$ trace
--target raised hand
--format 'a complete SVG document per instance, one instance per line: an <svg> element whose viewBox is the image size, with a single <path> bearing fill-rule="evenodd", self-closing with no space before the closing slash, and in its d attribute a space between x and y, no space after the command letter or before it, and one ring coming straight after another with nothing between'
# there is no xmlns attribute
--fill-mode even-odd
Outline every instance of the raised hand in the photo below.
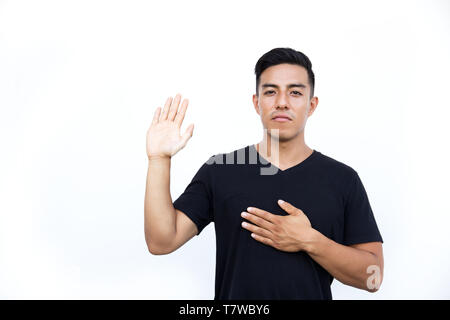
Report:
<svg viewBox="0 0 450 320"><path fill-rule="evenodd" d="M188 99L184 99L179 109L178 109L182 95L178 93L173 100L172 97L167 98L164 108L161 114L161 107L157 108L154 114L153 120L147 132L147 140L146 144L147 148L147 155L149 159L153 157L167 157L169 158L176 154L180 149L184 148L188 140L192 137L194 124L190 124L182 136L180 134L180 130L186 111L188 104Z"/></svg>

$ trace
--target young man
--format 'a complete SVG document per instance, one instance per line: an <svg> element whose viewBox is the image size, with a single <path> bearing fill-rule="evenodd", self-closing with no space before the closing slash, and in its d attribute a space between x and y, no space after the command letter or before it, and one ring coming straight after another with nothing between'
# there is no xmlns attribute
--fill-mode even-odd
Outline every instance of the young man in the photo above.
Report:
<svg viewBox="0 0 450 320"><path fill-rule="evenodd" d="M345 284L372 292L377 291L382 281L383 271L382 238L377 226L366 192L357 172L350 167L304 144L304 130L308 117L312 115L318 104L318 98L314 96L314 76L309 59L302 53L289 48L276 48L263 55L256 64L256 93L253 97L253 104L262 121L264 132L262 141L227 154L217 154L203 164L183 193L172 203L169 187L170 158L186 145L193 132L193 124L180 137L180 129L188 104L186 98L179 109L181 97L178 93L174 100L168 98L163 110L157 109L147 135L147 152L149 163L145 201L145 237L151 254L167 254L177 249L213 221L216 234L216 265L215 300L234 299L332 299L330 286L334 278ZM263 173L269 163L272 169ZM258 161L252 161L257 154Z"/></svg>

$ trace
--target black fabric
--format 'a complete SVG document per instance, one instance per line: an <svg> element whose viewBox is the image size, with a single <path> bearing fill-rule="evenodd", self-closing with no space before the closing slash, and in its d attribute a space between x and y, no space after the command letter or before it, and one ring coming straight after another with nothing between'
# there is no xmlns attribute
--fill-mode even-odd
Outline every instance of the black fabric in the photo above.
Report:
<svg viewBox="0 0 450 320"><path fill-rule="evenodd" d="M245 221L240 214L250 206L260 208L277 215L288 215L277 203L277 199L282 199L301 209L311 221L312 227L336 242L345 245L368 242L384 242L379 231L364 187L356 171L350 167L316 150L305 160L285 170L279 170L274 174L260 174L271 165L257 153L254 144L232 152L213 156L203 164L185 190L173 203L175 208L185 213L198 227L198 236L210 222L214 222L216 237L216 251L215 300L242 299L332 299L331 284L334 278L305 252L284 252L259 242L251 237L250 232L241 226L241 222ZM253 154L257 154L256 163L250 161ZM230 164L231 158L235 164ZM245 155L244 162L241 155Z"/></svg>

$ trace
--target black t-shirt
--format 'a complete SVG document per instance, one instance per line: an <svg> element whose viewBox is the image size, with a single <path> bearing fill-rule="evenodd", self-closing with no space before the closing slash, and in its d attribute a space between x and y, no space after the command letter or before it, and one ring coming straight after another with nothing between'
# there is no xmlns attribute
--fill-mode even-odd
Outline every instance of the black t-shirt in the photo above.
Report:
<svg viewBox="0 0 450 320"><path fill-rule="evenodd" d="M312 227L336 242L345 245L369 242L383 242L374 217L366 192L357 172L351 167L329 157L316 150L302 162L282 171L271 164L256 151L255 145L250 145L226 154L216 154L203 164L184 191L173 203L174 207L187 215L198 226L199 234L210 222L214 222L216 235L216 251L215 300L244 299L332 299L331 288L333 277L304 251L296 252L284 252L251 238L251 232L240 226L245 219L241 217L241 213L251 206L263 209L277 215L289 215L276 202L281 199L302 210L310 220Z"/></svg>

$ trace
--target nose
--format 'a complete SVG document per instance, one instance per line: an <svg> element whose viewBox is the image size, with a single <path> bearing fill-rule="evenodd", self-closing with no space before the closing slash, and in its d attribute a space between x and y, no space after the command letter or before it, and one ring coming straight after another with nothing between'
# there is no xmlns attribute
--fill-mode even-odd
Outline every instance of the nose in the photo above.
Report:
<svg viewBox="0 0 450 320"><path fill-rule="evenodd" d="M280 108L286 108L287 106L287 100L285 96L286 95L281 94L277 96L279 97L278 98L276 102L277 109Z"/></svg>
<svg viewBox="0 0 450 320"><path fill-rule="evenodd" d="M277 109L282 108L287 108L287 103L284 101L279 101L278 103L277 101L276 107Z"/></svg>

